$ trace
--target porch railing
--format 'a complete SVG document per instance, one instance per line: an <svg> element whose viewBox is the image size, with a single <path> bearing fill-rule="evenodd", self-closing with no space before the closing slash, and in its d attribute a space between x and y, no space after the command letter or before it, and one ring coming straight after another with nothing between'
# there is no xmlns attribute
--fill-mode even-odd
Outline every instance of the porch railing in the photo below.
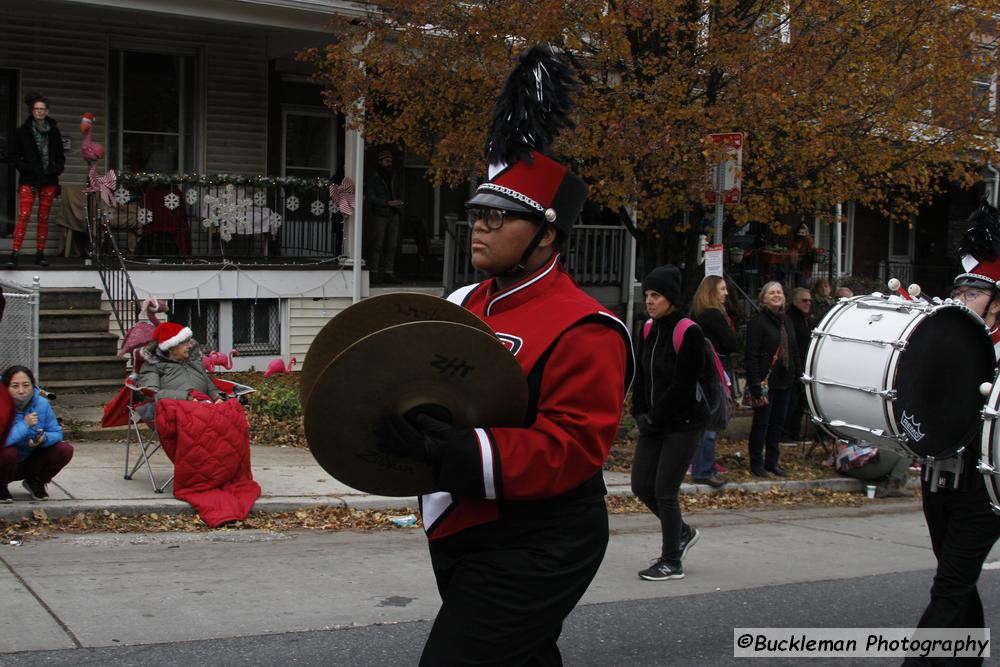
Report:
<svg viewBox="0 0 1000 667"><path fill-rule="evenodd" d="M99 213L127 261L154 259L213 263L244 258L279 258L307 261L330 260L341 255L343 234L342 217L332 204L326 181L286 178L177 175L124 175L119 181L112 206L101 203Z"/></svg>
<svg viewBox="0 0 1000 667"><path fill-rule="evenodd" d="M86 206L88 227L93 235L91 242L91 256L96 265L113 316L122 336L136 323L139 301L123 257L119 248L117 236L113 230L106 215L100 215L98 205L99 199L97 193L88 193Z"/></svg>
<svg viewBox="0 0 1000 667"><path fill-rule="evenodd" d="M623 227L613 226L579 225L574 227L567 241L563 257L568 271L582 287L621 287L628 279L628 231ZM471 265L470 246L471 226L466 220L454 224L453 232L447 237L445 253L451 257L445 277L445 287L449 291L459 286L483 280L485 276Z"/></svg>

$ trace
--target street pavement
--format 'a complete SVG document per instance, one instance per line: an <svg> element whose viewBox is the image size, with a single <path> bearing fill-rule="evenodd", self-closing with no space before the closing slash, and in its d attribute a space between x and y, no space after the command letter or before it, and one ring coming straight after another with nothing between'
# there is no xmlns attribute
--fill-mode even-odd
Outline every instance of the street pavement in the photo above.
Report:
<svg viewBox="0 0 1000 667"><path fill-rule="evenodd" d="M221 664L414 665L439 604L424 539L418 528L367 532L317 532L217 531L204 533L61 535L52 539L0 545L0 610L5 620L0 642L0 663L7 665L156 664L216 665ZM731 664L733 627L905 627L914 623L926 601L934 561L918 502L906 499L859 506L706 512L688 515L703 535L685 560L685 580L646 583L635 575L659 549L659 523L649 514L614 515L609 551L594 582L567 624L562 643L567 665ZM993 550L982 582L988 615L997 613L999 554Z"/></svg>

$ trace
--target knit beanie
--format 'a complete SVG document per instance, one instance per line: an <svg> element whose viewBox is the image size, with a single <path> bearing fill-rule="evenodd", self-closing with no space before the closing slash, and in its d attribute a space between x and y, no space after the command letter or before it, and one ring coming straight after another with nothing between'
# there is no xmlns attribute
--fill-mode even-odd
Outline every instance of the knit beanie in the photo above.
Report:
<svg viewBox="0 0 1000 667"><path fill-rule="evenodd" d="M680 270L676 266L670 265L665 265L653 269L644 279L642 285L643 294L648 290L653 290L664 296L673 306L678 306L681 299L682 292L681 287L682 283Z"/></svg>
<svg viewBox="0 0 1000 667"><path fill-rule="evenodd" d="M192 329L174 322L166 322L157 326L153 332L153 337L158 344L158 348L164 352L191 338L193 334Z"/></svg>

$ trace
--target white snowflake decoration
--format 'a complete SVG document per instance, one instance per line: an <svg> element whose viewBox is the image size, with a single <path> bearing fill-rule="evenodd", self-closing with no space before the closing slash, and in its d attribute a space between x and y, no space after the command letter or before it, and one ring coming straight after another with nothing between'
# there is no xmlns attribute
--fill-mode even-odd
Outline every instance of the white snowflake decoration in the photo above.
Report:
<svg viewBox="0 0 1000 667"><path fill-rule="evenodd" d="M144 226L153 223L153 213L151 210L144 208L140 208L137 214L137 219L139 223Z"/></svg>
<svg viewBox="0 0 1000 667"><path fill-rule="evenodd" d="M266 203L266 197L265 193L261 191L257 191L253 196L253 201L255 206L260 207L264 207Z"/></svg>
<svg viewBox="0 0 1000 667"><path fill-rule="evenodd" d="M282 223L282 216L268 209L256 206L254 199L241 197L230 183L217 195L207 194L203 196L204 227L217 227L220 237L225 241L229 241L234 234L246 235L264 233L275 233Z"/></svg>
<svg viewBox="0 0 1000 667"><path fill-rule="evenodd" d="M285 205L286 209L293 212L299 209L300 201L295 195L290 195L286 200Z"/></svg>
<svg viewBox="0 0 1000 667"><path fill-rule="evenodd" d="M128 204L131 199L131 193L125 188L119 186L115 192L115 200L117 204L122 205Z"/></svg>
<svg viewBox="0 0 1000 667"><path fill-rule="evenodd" d="M188 205L195 205L198 200L198 194L197 190L193 188L189 188L185 194L185 200Z"/></svg>
<svg viewBox="0 0 1000 667"><path fill-rule="evenodd" d="M315 200L311 205L311 211L314 216L321 216L325 211L325 204L319 200Z"/></svg>
<svg viewBox="0 0 1000 667"><path fill-rule="evenodd" d="M180 204L180 197L175 193L172 192L164 196L164 204L166 208L172 211L176 209Z"/></svg>

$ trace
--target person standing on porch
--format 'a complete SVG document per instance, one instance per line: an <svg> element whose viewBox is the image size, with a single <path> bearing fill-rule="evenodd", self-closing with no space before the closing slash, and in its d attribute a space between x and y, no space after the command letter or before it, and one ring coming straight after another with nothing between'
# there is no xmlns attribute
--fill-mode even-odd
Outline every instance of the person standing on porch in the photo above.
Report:
<svg viewBox="0 0 1000 667"><path fill-rule="evenodd" d="M367 264L372 282L395 282L394 267L396 255L396 248L403 202L399 193L399 187L393 177L393 156L390 150L381 150L378 154L376 167L365 187L365 197L371 205L373 223L369 228L370 238L369 253Z"/></svg>
<svg viewBox="0 0 1000 667"><path fill-rule="evenodd" d="M23 124L16 129L11 138L10 157L20 175L19 192L19 211L14 230L12 252L6 268L17 269L19 253L24 241L28 223L36 198L39 202L37 217L37 252L34 263L43 267L49 265L43 254L48 232L48 221L53 202L59 192L59 175L63 172L65 161L61 134L55 120L49 117L49 101L38 92L28 94L25 98L30 114Z"/></svg>

